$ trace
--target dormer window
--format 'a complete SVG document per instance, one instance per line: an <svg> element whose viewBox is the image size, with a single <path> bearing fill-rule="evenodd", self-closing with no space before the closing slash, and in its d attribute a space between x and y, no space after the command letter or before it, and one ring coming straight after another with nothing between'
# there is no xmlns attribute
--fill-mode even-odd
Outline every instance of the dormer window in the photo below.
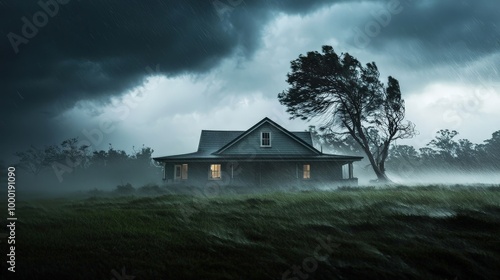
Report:
<svg viewBox="0 0 500 280"><path fill-rule="evenodd" d="M271 147L271 133L269 132L261 132L261 147Z"/></svg>

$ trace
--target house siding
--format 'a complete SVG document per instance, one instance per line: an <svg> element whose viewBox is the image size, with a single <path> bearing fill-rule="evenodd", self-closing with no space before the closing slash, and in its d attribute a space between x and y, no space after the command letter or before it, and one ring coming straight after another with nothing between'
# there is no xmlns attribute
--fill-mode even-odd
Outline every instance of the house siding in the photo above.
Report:
<svg viewBox="0 0 500 280"><path fill-rule="evenodd" d="M168 163L165 165L166 175L166 181L169 183L187 185L198 186L202 186L210 182L222 181L226 181L230 179L231 173L231 167L230 163L214 161L215 162L200 162L202 163L194 162L184 161L180 161L177 163ZM175 180L174 175L174 171L175 165L180 165L182 164L188 164L188 178L184 180L183 179ZM221 164L221 179L219 180L209 178L209 170L211 164Z"/></svg>
<svg viewBox="0 0 500 280"><path fill-rule="evenodd" d="M301 186L318 186L338 182L342 180L342 166L340 163L296 161L290 162L236 162L232 163L228 162L215 162L203 162L199 163L187 162L169 163L165 165L166 169L166 180L170 183L182 185L203 187L209 185L217 185L221 187L229 186L259 188L257 187L272 188L287 188ZM174 180L174 166L180 164L188 164L188 179L184 180ZM221 170L222 176L220 180L213 180L208 178L209 169L211 164L221 164ZM303 164L308 164L311 166L310 179L303 179Z"/></svg>
<svg viewBox="0 0 500 280"><path fill-rule="evenodd" d="M301 144L273 126L268 123L264 123L256 129L219 154L224 155L253 154L260 155L277 155L281 154L292 155L312 155L316 154L315 152ZM271 147L261 147L261 132L271 132Z"/></svg>

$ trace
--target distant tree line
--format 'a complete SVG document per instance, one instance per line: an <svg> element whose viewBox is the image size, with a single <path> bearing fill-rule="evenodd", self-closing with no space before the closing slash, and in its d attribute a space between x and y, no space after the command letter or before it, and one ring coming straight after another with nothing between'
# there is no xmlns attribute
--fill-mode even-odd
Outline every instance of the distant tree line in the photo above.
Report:
<svg viewBox="0 0 500 280"><path fill-rule="evenodd" d="M493 133L491 138L483 141L483 143L477 144L473 143L467 139L457 139L458 132L455 130L443 129L438 131L436 136L424 147L418 149L409 145L391 145L386 166L388 172L404 175L406 173L437 171L492 172L500 172L500 130ZM336 133L327 130L319 131L313 126L309 126L309 131L311 131L316 143L322 146L322 148L339 153L354 154L364 156L363 150L359 146L351 137L343 137Z"/></svg>
<svg viewBox="0 0 500 280"><path fill-rule="evenodd" d="M500 130L493 133L491 138L483 141L483 143L477 144L473 143L467 139L456 139L458 132L454 130L444 129L438 131L436 137L425 146L417 150L413 147L408 145L396 145L391 148L390 157L388 160L389 168L393 169L395 172L409 170L423 171L436 170L449 170L481 172L496 172L500 171Z"/></svg>
<svg viewBox="0 0 500 280"><path fill-rule="evenodd" d="M72 138L64 141L59 145L52 145L41 148L32 146L25 151L14 153L19 159L18 168L31 175L35 182L40 178L41 183L64 186L101 187L107 183L112 184L113 187L119 184L130 183L138 185L154 182L161 178L161 168L155 164L151 157L153 152L152 148L143 146L137 150L133 146L133 153L129 154L122 150L114 149L110 143L108 150L91 151L91 147L83 145L78 145L79 142L77 138Z"/></svg>

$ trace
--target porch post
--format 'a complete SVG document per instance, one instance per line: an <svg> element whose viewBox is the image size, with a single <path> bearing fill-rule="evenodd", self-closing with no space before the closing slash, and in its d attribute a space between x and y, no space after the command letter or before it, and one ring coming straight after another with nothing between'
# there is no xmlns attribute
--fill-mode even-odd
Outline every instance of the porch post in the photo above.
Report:
<svg viewBox="0 0 500 280"><path fill-rule="evenodd" d="M260 161L258 165L259 173L259 187L261 187L262 183L262 176L261 172L262 173L261 163Z"/></svg>
<svg viewBox="0 0 500 280"><path fill-rule="evenodd" d="M166 168L166 161L163 165L163 178L162 178L165 182L166 178L166 171L167 173Z"/></svg>
<svg viewBox="0 0 500 280"><path fill-rule="evenodd" d="M353 164L351 161L349 164L349 179L352 179L353 177Z"/></svg>

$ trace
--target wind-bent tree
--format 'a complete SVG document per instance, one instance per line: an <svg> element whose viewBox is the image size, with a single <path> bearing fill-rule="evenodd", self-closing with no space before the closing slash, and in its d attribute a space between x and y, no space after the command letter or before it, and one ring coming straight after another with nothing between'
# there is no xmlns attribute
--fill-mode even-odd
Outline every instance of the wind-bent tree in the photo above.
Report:
<svg viewBox="0 0 500 280"><path fill-rule="evenodd" d="M300 118L304 120L310 120L317 117L323 121L323 129L328 129L344 137L352 137L360 146L367 156L379 181L389 181L386 175L385 162L388 156L390 144L397 139L410 138L415 135L414 124L404 120L405 114L405 104L402 98L398 81L392 77L388 77L387 87L379 79L379 72L374 62L363 65L355 58L347 53L337 55L331 46L322 46L322 53L316 52L308 52L306 56L300 55L298 59L291 61L291 73L286 74L290 88L278 95L279 102L287 107L287 112L291 114L292 118Z"/></svg>
<svg viewBox="0 0 500 280"><path fill-rule="evenodd" d="M365 152L360 149L359 144L351 137L344 137L340 136L336 133L329 130L321 133L317 130L315 126L309 126L309 131L312 135L313 143L317 143L321 149L325 148L331 150L337 151L343 153L354 155L361 155Z"/></svg>

